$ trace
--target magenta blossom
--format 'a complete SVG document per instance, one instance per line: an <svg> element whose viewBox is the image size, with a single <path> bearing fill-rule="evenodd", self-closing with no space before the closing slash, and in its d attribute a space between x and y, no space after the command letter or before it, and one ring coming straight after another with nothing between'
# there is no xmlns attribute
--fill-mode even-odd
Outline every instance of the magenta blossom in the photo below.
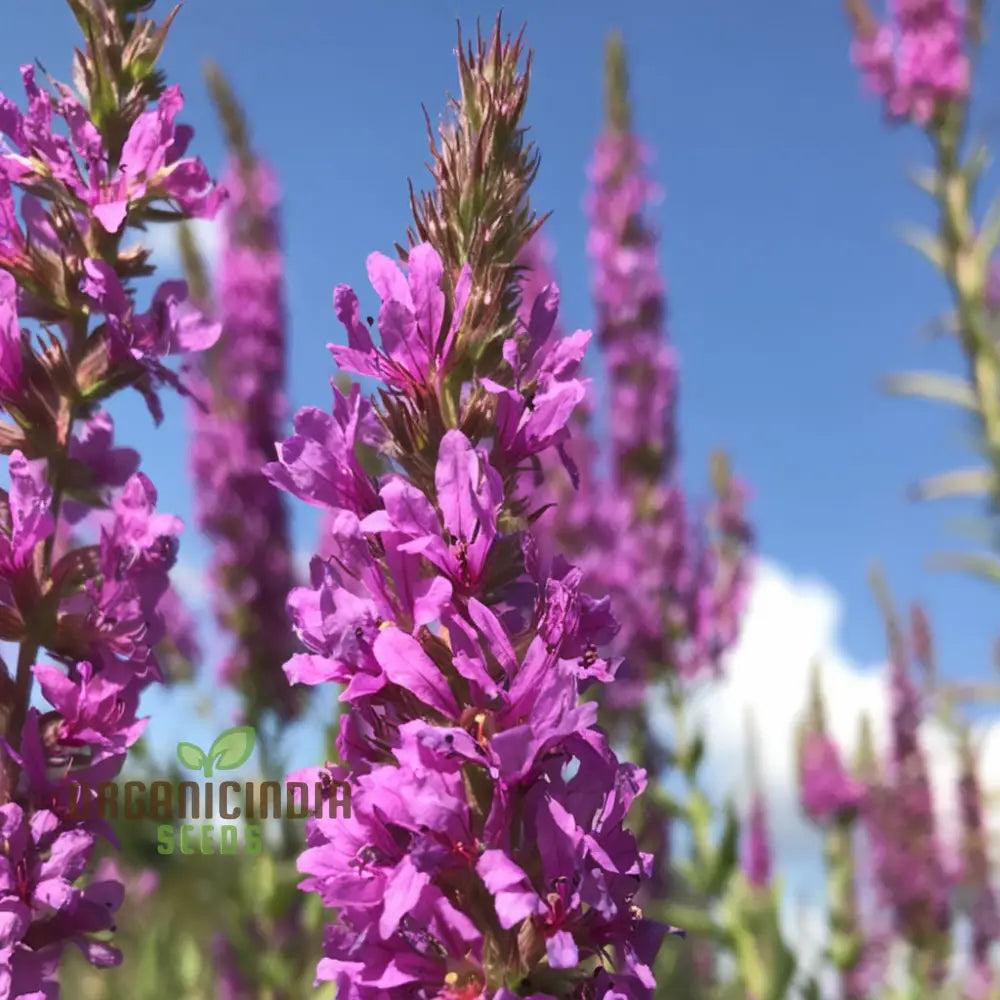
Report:
<svg viewBox="0 0 1000 1000"><path fill-rule="evenodd" d="M119 233L131 209L156 201L172 203L189 216L213 218L226 193L214 185L201 161L183 158L193 133L189 126L175 126L174 121L184 102L178 87L172 86L162 93L158 107L140 114L129 131L115 176L109 176L108 155L101 136L70 89L62 86L59 98L54 101L36 85L34 66L22 66L21 73L28 100L28 114L21 113L13 102L0 94L0 134L8 136L8 152L0 158L0 173L13 183L29 185L50 177L64 187L67 193L87 205L106 233ZM68 139L52 129L55 116L63 117L68 127Z"/></svg>
<svg viewBox="0 0 1000 1000"><path fill-rule="evenodd" d="M96 674L90 662L76 664L74 681L56 668L37 664L33 669L43 694L58 714L58 744L67 747L91 746L104 754L120 754L137 741L149 719L135 719L138 702L138 686L132 672L122 666L115 664Z"/></svg>
<svg viewBox="0 0 1000 1000"><path fill-rule="evenodd" d="M340 367L361 375L376 377L396 388L418 390L438 387L461 321L470 290L471 274L467 266L460 273L454 295L454 305L449 324L445 326L446 299L441 287L444 272L441 258L429 244L421 244L411 249L405 275L394 261L379 253L372 253L366 261L369 279L382 301L378 317L378 327L383 346L382 352L375 348L367 329L361 321L358 297L348 285L337 286L333 295L336 314L348 333L348 346L328 345Z"/></svg>
<svg viewBox="0 0 1000 1000"><path fill-rule="evenodd" d="M853 60L862 72L866 86L885 101L886 112L893 118L910 118L922 125L929 123L937 111L948 103L966 98L970 84L970 65L965 34L965 12L956 0L890 0L890 21L880 24L861 4L849 5L853 15L855 36L851 51Z"/></svg>
<svg viewBox="0 0 1000 1000"><path fill-rule="evenodd" d="M469 441L460 431L451 430L442 439L436 470L437 496L441 511L441 522L432 504L417 489L400 477L389 479L379 492L385 508L370 515L361 524L362 531L390 533L409 539L399 546L399 551L423 556L445 574L456 589L474 593L479 587L490 547L497 535L496 518L503 495L500 477L482 454L477 454Z"/></svg>
<svg viewBox="0 0 1000 1000"><path fill-rule="evenodd" d="M822 732L807 732L803 738L799 756L800 792L803 808L808 816L815 822L823 823L838 816L855 813L865 799L866 787L852 778L844 767L839 749L830 736Z"/></svg>

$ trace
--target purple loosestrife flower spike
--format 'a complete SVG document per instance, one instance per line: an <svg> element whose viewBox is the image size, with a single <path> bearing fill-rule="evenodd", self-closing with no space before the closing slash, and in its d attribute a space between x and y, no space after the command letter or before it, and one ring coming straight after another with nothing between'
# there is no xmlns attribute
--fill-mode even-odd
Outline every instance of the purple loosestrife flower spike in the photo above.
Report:
<svg viewBox="0 0 1000 1000"><path fill-rule="evenodd" d="M976 207L983 201L979 188L988 154L982 142L971 138L973 67L979 63L983 10L982 0L888 0L888 19L882 24L863 0L846 0L853 35L852 54L869 88L881 96L889 120L915 124L931 143L934 164L911 174L915 183L934 199L937 217L933 232L911 228L906 240L926 258L946 281L952 300L948 330L954 333L966 361L963 379L956 381L951 373L913 372L893 376L886 384L891 393L947 402L973 412L981 445L975 450L987 463L979 468L937 475L913 486L913 496L923 501L964 494L991 498L985 505L991 518L996 512L992 500L1000 480L1000 400L997 389L1000 367L996 349L995 283L991 262L997 250L998 234L992 222L998 208L995 202L980 217ZM996 580L998 565L993 555L950 553L940 557L940 564Z"/></svg>
<svg viewBox="0 0 1000 1000"><path fill-rule="evenodd" d="M723 463L717 463L717 501L704 524L694 518L677 478L677 364L667 336L665 295L655 233L647 213L658 194L647 173L649 155L632 129L623 46L616 36L607 47L606 119L589 172L591 186L585 206L591 224L588 239L599 339L609 387L610 475L600 475L596 443L588 432L589 408L577 408L578 428L562 448L561 464L569 468L575 489L571 492L556 463L537 472L546 479L546 490L531 507L540 514L534 526L540 550L563 549L582 570L584 591L597 597L609 594L621 625L611 650L623 659L614 682L604 693L603 722L651 777L659 777L671 758L636 717L656 681L667 681L681 699L684 684L718 671L723 655L735 640L748 585L750 535L745 516L745 489ZM658 858L647 897L663 906L668 896L671 815L661 795L641 800L637 821L642 845ZM524 254L522 325L530 325L531 290L551 281L543 248L535 245ZM525 473L521 489L537 491L535 473ZM682 750L694 761L694 745Z"/></svg>
<svg viewBox="0 0 1000 1000"><path fill-rule="evenodd" d="M112 829L95 811L96 785L114 781L147 721L137 716L142 689L164 677L156 652L167 632L169 573L177 558L180 519L156 510L157 494L133 450L115 446L112 421L99 404L119 389L136 387L159 418L158 383L184 388L163 357L200 350L219 333L188 301L183 283L163 282L145 312L137 306L133 280L153 274L148 249L121 245L128 229L155 221L212 215L223 197L199 161L185 156L192 129L176 123L182 96L154 68L172 16L159 26L135 13L124 0L69 0L87 41L74 65L77 92L53 79L44 90L31 66L22 68L27 110L0 94L0 407L11 422L0 422L0 450L7 456L10 490L0 491L0 638L19 645L15 676L0 669L0 839L0 995L57 998L60 956L73 943L95 967L118 964L122 955L106 940L124 891L117 878L88 875L99 838L113 839ZM41 334L33 338L20 326L25 319L42 321ZM34 678L47 705L32 708ZM21 189L18 219L13 189Z"/></svg>
<svg viewBox="0 0 1000 1000"><path fill-rule="evenodd" d="M867 0L846 0L845 4L854 37L851 51L852 59L861 71L867 87L884 100L886 113L892 118L913 120L922 125L927 124L946 104L967 98L970 84L970 62L967 50L969 39L976 36L976 25L963 16L962 6L955 0L889 0L890 21L880 23L868 6Z"/></svg>
<svg viewBox="0 0 1000 1000"><path fill-rule="evenodd" d="M826 826L840 822L849 822L857 813L865 798L866 792L864 785L853 778L845 766L840 749L827 730L826 711L822 688L820 667L818 663L813 666L810 687L810 698L804 722L799 728L797 739L799 792L801 806L807 817L815 823Z"/></svg>
<svg viewBox="0 0 1000 1000"><path fill-rule="evenodd" d="M961 848L962 880L968 899L968 915L972 933L971 951L973 964L980 978L991 984L996 985L995 973L991 972L990 951L1000 938L1000 907L995 887L991 882L991 866L988 851L978 764L975 748L968 730L963 730L960 748L959 807L961 820L962 842Z"/></svg>
<svg viewBox="0 0 1000 1000"><path fill-rule="evenodd" d="M226 183L231 198L221 217L222 245L218 274L216 314L225 332L216 345L200 357L191 384L198 402L189 408L192 431L191 464L196 490L196 514L199 525L213 543L211 574L217 620L232 637L232 648L221 667L220 679L243 692L250 722L255 724L265 709L288 721L301 709L302 693L292 688L280 668L295 649L283 601L295 582L285 498L272 488L260 470L276 457L275 444L285 426L286 317L276 178L248 147L242 114L220 73L213 68L206 74L227 132L231 153Z"/></svg>
<svg viewBox="0 0 1000 1000"><path fill-rule="evenodd" d="M884 982L890 949L895 940L891 922L882 903L877 883L870 822L865 822L865 810L872 808L868 790L878 785L880 774L870 717L864 713L860 719L852 770L863 793L860 808L826 814L824 833L824 848L827 878L829 942L828 956L838 972L844 1000L867 1000ZM819 716L813 714L813 725Z"/></svg>
<svg viewBox="0 0 1000 1000"><path fill-rule="evenodd" d="M926 760L918 734L923 717L922 697L911 676L908 646L885 583L877 571L872 573L872 582L885 619L890 651L890 746L885 776L871 791L867 815L877 881L884 905L892 911L896 931L928 961L927 974L936 980L944 975L943 955L951 925L951 902L952 880L943 860Z"/></svg>
<svg viewBox="0 0 1000 1000"><path fill-rule="evenodd" d="M248 984L239 966L235 950L224 934L219 932L212 938L211 953L215 969L216 995L219 1000L247 1000L256 994L250 984Z"/></svg>
<svg viewBox="0 0 1000 1000"><path fill-rule="evenodd" d="M624 55L620 38L614 36L607 46L608 83L606 127L597 144L589 173L592 187L587 204L591 225L587 249L594 262L593 293L598 315L598 335L610 379L612 423L612 467L618 483L636 479L642 484L658 481L673 464L676 448L675 410L677 382L676 358L665 337L665 292L656 247L656 235L644 217L648 206L660 196L645 171L650 157L630 127Z"/></svg>
<svg viewBox="0 0 1000 1000"><path fill-rule="evenodd" d="M590 170L588 249L593 261L592 289L598 317L598 335L608 375L611 436L611 479L593 499L596 538L605 540L604 567L589 567L601 575L595 586L613 592L623 625L617 641L625 659L618 686L608 694L623 705L640 701L648 681L667 676L693 678L718 667L720 658L735 639L739 617L746 598L748 530L743 513L744 487L728 473L716 476L720 499L711 534L737 544L723 551L691 517L676 475L677 436L676 425L677 369L675 355L667 340L665 296L655 234L646 214L657 193L646 172L649 156L631 128L622 42L616 36L609 42L607 56L607 119Z"/></svg>
<svg viewBox="0 0 1000 1000"><path fill-rule="evenodd" d="M770 841L765 802L760 792L755 792L751 801L748 817L748 825L742 861L743 872L750 884L757 888L764 888L770 884L772 867Z"/></svg>
<svg viewBox="0 0 1000 1000"><path fill-rule="evenodd" d="M334 305L349 341L331 348L340 363L379 381L379 405L335 388L333 413L304 409L266 473L278 487L326 510L324 554L312 561L310 586L292 591L288 607L305 650L285 664L292 682L345 684L337 750L343 761L293 775L297 780L352 783L350 817L311 820L299 865L307 888L338 914L327 932L317 979L333 981L343 1000L513 1000L518 996L650 997L654 984L651 966L667 927L645 919L634 900L653 863L622 824L647 777L639 767L619 762L596 723L596 704L580 700L584 688L612 680L616 666L601 650L616 629L607 604L582 592L580 571L558 554L541 552L527 531L521 488L525 461L548 459L568 437L573 400L582 394L577 372L588 334L557 331L558 291L551 285L537 295L526 330L514 325L520 292L516 262L535 229L526 198L535 160L519 122L528 86L519 44L502 39L499 22L491 38L459 53L462 94L434 152L435 191L413 202L417 225L402 269L378 253L369 257L369 278L379 298L378 345L361 319L360 297L342 285ZM359 459L358 443L376 448L389 470L374 476Z"/></svg>
<svg viewBox="0 0 1000 1000"><path fill-rule="evenodd" d="M615 37L607 48L607 118L590 171L588 250L593 261L592 282L600 343L609 386L610 474L601 475L598 447L590 428L592 413L587 398L576 405L572 433L545 462L525 467L519 484L540 554L563 550L581 570L581 590L598 600L609 595L619 623L610 648L616 668L615 681L602 692L603 724L651 778L658 778L671 763L671 754L652 737L640 714L654 682L667 680L681 699L683 684L717 671L722 657L735 640L748 586L750 533L745 521L745 489L726 467L716 483L718 498L704 524L693 518L676 476L676 360L667 338L665 294L657 248L657 236L647 216L656 192L646 172L649 158L631 127L623 48ZM669 797L661 788L637 801L633 820L642 847L656 858L653 870L639 897L644 907L666 917L676 879L670 865L672 814ZM529 338L537 302L544 299L552 279L548 250L537 237L522 250L520 326ZM735 813L728 815L724 842L737 837ZM697 760L696 741L679 750L691 761ZM718 857L728 856L721 842Z"/></svg>
<svg viewBox="0 0 1000 1000"><path fill-rule="evenodd" d="M770 885L772 876L772 857L770 831L768 827L766 802L763 794L760 766L759 740L752 721L748 720L747 756L750 779L751 794L742 846L741 864L743 873L749 884L756 889L764 889Z"/></svg>

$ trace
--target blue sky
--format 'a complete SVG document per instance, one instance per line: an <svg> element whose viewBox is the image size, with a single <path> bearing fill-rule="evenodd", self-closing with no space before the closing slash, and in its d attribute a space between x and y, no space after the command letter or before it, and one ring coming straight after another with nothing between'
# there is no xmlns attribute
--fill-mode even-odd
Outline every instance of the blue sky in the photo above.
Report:
<svg viewBox="0 0 1000 1000"><path fill-rule="evenodd" d="M708 452L723 445L755 490L753 513L763 554L797 573L819 576L843 598L842 646L858 661L873 662L884 654L881 627L864 579L869 561L880 559L899 598L925 600L936 623L946 669L965 674L985 671L994 635L985 626L991 593L981 584L925 571L925 558L950 544L947 519L962 508L909 505L903 491L915 478L971 463L958 417L946 408L881 396L877 380L891 370L958 366L954 345L923 340L920 328L947 303L935 272L898 239L893 227L908 220L934 222L926 197L904 181L904 168L926 156L920 135L884 128L876 102L864 96L847 58L848 35L837 1L598 2L505 5L508 26L526 21L537 60L527 116L543 155L534 203L554 213L546 231L555 248L565 323L587 327L591 321L583 210L586 165L601 122L602 47L608 30L623 30L630 62L636 125L655 153L654 173L667 194L656 214L670 299L670 329L681 358L682 475L695 494L705 495ZM342 336L330 306L333 285L350 281L370 303L363 262L373 248L389 252L408 222L406 177L423 183L426 148L421 102L436 115L454 81L455 19L492 21L494 6L440 1L278 5L253 0L191 0L176 21L163 64L188 97L184 118L197 128L195 148L214 170L222 165L221 137L199 73L204 57L217 60L249 112L255 145L276 167L286 193L284 218L291 314L291 397L294 405L328 405L332 362L323 345ZM60 0L8 5L0 38L0 89L20 100L17 65L37 57L55 75L66 79L76 27ZM182 406L170 405L166 427L154 432L139 403L117 405L120 438L141 448L164 507L190 518ZM999 107L992 97L981 106L983 125L994 138ZM308 515L297 524L300 543L307 546L313 529ZM183 557L197 561L205 550L189 536Z"/></svg>

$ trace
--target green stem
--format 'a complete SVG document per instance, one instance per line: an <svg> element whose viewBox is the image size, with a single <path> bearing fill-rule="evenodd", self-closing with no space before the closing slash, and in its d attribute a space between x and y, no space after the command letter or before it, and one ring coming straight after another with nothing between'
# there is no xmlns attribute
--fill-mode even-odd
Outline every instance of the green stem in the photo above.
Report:
<svg viewBox="0 0 1000 1000"><path fill-rule="evenodd" d="M58 427L59 447L55 454L48 457L48 477L52 496L49 510L53 523L51 534L35 548L35 571L40 597L34 614L26 624L26 636L20 645L13 707L7 726L7 736L20 747L21 736L30 701L33 676L32 669L46 640L57 627L58 604L53 607L49 598L50 576L63 498L70 443L75 423L80 416L78 399L67 397L62 400ZM67 339L71 357L77 360L75 349L87 340L89 314L76 316ZM103 248L107 260L114 262L117 258L120 235L113 237ZM9 789L14 787L14 763L8 760Z"/></svg>
<svg viewBox="0 0 1000 1000"><path fill-rule="evenodd" d="M840 974L842 981L855 969L861 960L863 943L858 932L857 905L855 891L855 864L852 837L852 822L838 819L826 832L824 843L824 856L827 880L827 901L830 938L827 951L830 961Z"/></svg>
<svg viewBox="0 0 1000 1000"><path fill-rule="evenodd" d="M27 634L19 649L13 708L8 725L8 735L18 745L30 702L33 675L32 670L49 629L55 627L54 614L47 593L53 553L57 534L64 486L63 482L70 438L75 420L75 415L71 406L60 451L49 459L50 487L53 493L49 510L53 521L52 533L35 549L36 573L40 595L34 614L27 623Z"/></svg>
<svg viewBox="0 0 1000 1000"><path fill-rule="evenodd" d="M949 108L942 122L931 134L937 161L938 175L936 198L939 208L943 253L943 270L956 305L960 340L969 363L971 381L976 396L978 412L989 460L994 472L995 484L1000 485L1000 364L991 333L985 299L989 262L977 244L977 228L972 212L978 181L975 172L963 168L960 153L966 129L966 107L957 103Z"/></svg>

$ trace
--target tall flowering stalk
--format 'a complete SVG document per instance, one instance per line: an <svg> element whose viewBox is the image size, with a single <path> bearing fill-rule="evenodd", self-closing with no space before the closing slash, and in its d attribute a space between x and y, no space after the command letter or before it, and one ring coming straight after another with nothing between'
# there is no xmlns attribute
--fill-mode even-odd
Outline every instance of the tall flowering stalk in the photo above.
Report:
<svg viewBox="0 0 1000 1000"><path fill-rule="evenodd" d="M893 377L888 384L890 391L945 402L973 415L983 464L938 475L915 486L915 495L922 499L986 497L992 519L1000 492L1000 358L991 288L991 261L1000 241L1000 203L995 202L981 220L976 218L975 205L981 197L979 183L989 156L984 145L968 139L972 83L982 32L982 4L977 0L893 0L889 19L881 22L863 0L845 0L854 38L851 53L868 88L883 98L885 112L892 121L916 125L929 138L935 165L914 173L915 182L935 200L938 218L937 233L914 230L909 239L945 278L955 309L944 326L956 336L966 362L966 378L935 372L912 372ZM1000 580L1000 559L982 553L942 556L941 564Z"/></svg>
<svg viewBox="0 0 1000 1000"><path fill-rule="evenodd" d="M767 805L759 761L759 740L752 720L748 720L747 755L750 791L745 828L743 832L741 859L741 871L748 884L755 890L764 890L771 886L774 877L772 844L767 812Z"/></svg>
<svg viewBox="0 0 1000 1000"><path fill-rule="evenodd" d="M944 997L961 988L963 997L986 999L997 995L989 953L1000 928L992 873L983 833L981 795L969 728L955 709L964 698L977 693L975 686L944 684L938 678L931 630L925 612L915 604L905 632L881 575L874 572L873 582L887 628L889 644L889 744L883 760L876 754L867 718L863 719L856 763L851 774L842 762L839 749L827 734L824 704L816 675L806 720L799 733L800 791L803 810L824 834L829 938L825 955L838 975L844 1000L863 1000L887 985L894 945L907 960L909 995ZM960 838L956 844L947 844L939 826L920 728L931 707L936 721L953 734L960 764L959 792ZM963 913L971 934L970 949L959 957L955 927ZM918 686L913 667L919 667L924 681ZM967 959L964 970L954 964L957 957Z"/></svg>
<svg viewBox="0 0 1000 1000"><path fill-rule="evenodd" d="M624 660L602 700L602 723L657 783L672 762L686 777L689 803L676 803L660 786L638 803L636 818L641 843L658 858L647 892L649 904L663 907L668 897L676 915L678 880L699 897L716 895L736 868L736 813L730 809L722 838L711 843L711 810L696 781L703 745L686 718L687 691L695 681L718 674L723 656L736 639L749 584L751 533L745 514L746 491L719 455L712 471L717 498L704 519L693 517L678 480L676 410L678 380L676 358L667 336L665 295L655 234L647 213L658 192L647 174L649 154L632 129L623 46L617 35L608 44L606 70L606 118L589 173L591 186L585 206L591 223L587 247L593 262L592 288L602 360L608 381L610 439L607 476L599 472L599 450L589 431L589 412L579 412L582 433L567 444L578 486L569 496L557 469L550 469L550 489L557 509L540 517L535 528L543 544L566 548L583 571L583 587L595 595L610 593L622 624L611 649ZM670 870L670 825L679 817L692 828L692 863L680 881ZM675 723L674 746L668 750L653 737L647 717L665 688ZM523 261L534 268L546 264L535 251ZM679 922L695 917L687 911Z"/></svg>
<svg viewBox="0 0 1000 1000"><path fill-rule="evenodd" d="M892 916L883 905L877 881L875 854L870 824L865 821L864 810L869 797L869 790L880 785L883 770L877 756L870 717L864 713L859 721L852 771L852 785L859 789L853 834L849 841L842 833L853 813L842 814L834 824L834 840L828 840L825 855L828 882L831 892L829 911L831 935L828 952L831 962L838 973L844 1000L864 1000L886 986L894 941ZM848 869L854 874L852 883L845 878Z"/></svg>
<svg viewBox="0 0 1000 1000"><path fill-rule="evenodd" d="M993 874L984 820L982 794L976 748L967 728L963 733L960 745L960 769L958 794L961 825L961 882L968 899L967 910L972 934L971 955L970 992L978 998L987 995L991 990L1000 992L1000 981L993 958L1000 938L1000 904L992 878Z"/></svg>
<svg viewBox="0 0 1000 1000"><path fill-rule="evenodd" d="M534 300L528 325L519 323L518 256L539 225L527 196L539 162L521 121L530 79L520 39L502 38L499 21L490 39L459 47L460 94L431 142L433 190L412 200L415 219L401 267L377 252L368 257L368 274L380 301L376 347L354 290L339 285L333 299L349 343L330 347L340 367L377 382L376 400L335 390L333 412L303 409L268 473L279 487L329 510L331 557L312 561L312 586L293 591L288 605L307 651L285 665L293 682L347 684L337 748L345 766L330 763L318 773L352 782L351 818L312 821L299 868L309 876L302 885L337 910L317 973L345 998L647 997L654 984L650 967L665 929L643 918L633 900L652 863L621 824L646 778L640 768L619 762L595 722L596 704L579 700L582 689L612 680L614 666L599 650L614 628L607 602L582 595L579 572L560 557L543 558L526 528L535 504L520 489L524 467L567 440L570 415L585 393L578 370L590 333L554 337L559 291L550 284ZM359 440L376 447L393 471L370 477L354 452Z"/></svg>
<svg viewBox="0 0 1000 1000"><path fill-rule="evenodd" d="M889 380L891 391L949 403L973 415L981 465L942 474L917 485L915 492L920 499L986 497L988 514L994 521L1000 489L1000 361L996 306L995 254L1000 237L1000 203L995 202L977 219L981 177L989 158L985 146L968 138L974 73L983 36L983 4L978 0L895 0L885 21L879 20L864 0L846 0L853 33L852 56L869 88L881 97L889 120L916 125L930 140L935 165L914 173L915 182L935 200L938 218L937 233L914 231L909 238L946 279L954 307L943 326L957 338L966 363L965 378L934 372L911 372ZM938 718L955 734L962 767L959 795L963 834L961 873L949 872L940 857L926 768L916 735L923 708L907 668L907 650L890 604L883 600L892 651L892 749L886 779L873 790L869 821L876 870L898 933L910 944L916 960L915 977L940 988L957 897L971 899L967 913L972 929L972 972L965 995L981 998L995 988L985 957L996 934L996 909L987 857L981 845L977 782L967 727L955 711L960 702L997 696L988 686L942 683L936 676L930 630L925 615L917 608L911 625L912 652L925 671L926 691L934 700ZM1000 561L993 554L961 554L942 557L939 565L963 569L996 581L1000 578ZM996 546L995 524L991 524L991 545Z"/></svg>
<svg viewBox="0 0 1000 1000"><path fill-rule="evenodd" d="M914 659L922 671L927 701L933 706L937 720L952 734L959 766L957 794L959 826L958 843L953 848L950 875L954 918L964 916L971 936L964 988L973 1000L1000 997L1000 984L993 970L995 949L1000 938L1000 913L995 875L985 828L978 748L971 725L960 710L966 703L981 701L992 693L987 686L943 681L939 676L933 631L926 613L920 605L912 605L910 619L910 642Z"/></svg>
<svg viewBox="0 0 1000 1000"><path fill-rule="evenodd" d="M911 651L885 585L877 573L872 577L887 628L890 653L889 693L890 713L890 744L883 779L870 788L866 815L876 881L882 903L892 915L895 933L910 947L912 975L918 980L941 986L947 974L947 958L951 950L953 873L948 867L936 817L926 758L918 733L925 714L925 700L912 675Z"/></svg>
<svg viewBox="0 0 1000 1000"><path fill-rule="evenodd" d="M159 26L139 15L136 1L68 0L87 42L74 61L75 90L50 78L44 88L32 66L21 67L28 110L0 95L0 406L9 420L0 422L0 447L9 458L10 489L0 494L0 638L20 647L15 671L0 665L0 730L4 752L0 783L0 995L55 997L60 956L72 942L97 966L116 964L121 956L106 939L124 890L114 877L78 883L91 866L96 840L110 831L104 822L87 816L90 792L71 796L71 783L111 781L146 724L136 714L141 689L163 677L153 649L167 631L161 606L178 548L179 519L155 511L156 489L136 467L138 456L113 447L111 422L100 406L112 393L130 386L142 392L156 421L160 420L159 385L184 386L162 359L207 348L220 334L187 300L185 284L168 280L158 287L146 312L138 310L134 281L153 273L148 249L123 243L128 229L154 221L213 216L223 196L199 161L184 156L193 130L174 123L183 100L154 67L176 10ZM30 705L34 678L49 706L43 711ZM97 543L82 547L72 539L91 530ZM36 338L20 326L29 317L41 325ZM19 220L13 190L21 191Z"/></svg>
<svg viewBox="0 0 1000 1000"><path fill-rule="evenodd" d="M648 208L657 193L645 170L650 156L631 128L624 51L616 35L609 42L607 57L607 112L605 130L596 144L587 207L591 225L587 248L593 260L592 286L602 357L608 376L611 438L610 479L601 505L614 511L617 539L627 538L625 559L619 549L603 554L614 595L629 603L622 608L623 630L617 639L625 658L621 689L608 692L633 704L644 696L647 683L672 678L691 680L718 668L722 654L735 642L740 612L745 603L749 566L747 555L750 533L743 510L745 488L718 463L715 479L721 496L711 520L721 539L737 544L713 546L703 527L690 517L677 477L677 364L666 333L666 306L655 232L647 219Z"/></svg>
<svg viewBox="0 0 1000 1000"><path fill-rule="evenodd" d="M261 473L262 466L276 457L275 446L285 427L286 312L278 214L279 192L274 174L250 149L244 117L221 74L212 67L207 75L227 136L231 160L224 180L232 196L221 216L222 242L214 311L226 334L200 358L192 384L202 405L191 405L191 458L198 524L213 542L212 591L218 622L232 638L232 648L220 667L220 680L242 692L248 722L257 725L266 709L283 721L295 717L301 706L301 690L292 689L280 668L296 648L283 602L295 583L286 504Z"/></svg>
<svg viewBox="0 0 1000 1000"><path fill-rule="evenodd" d="M213 285L190 227L181 232L181 252L193 293L224 327L224 337L200 358L193 380L201 405L190 407L191 461L199 526L212 542L212 594L217 623L230 640L230 651L220 665L218 681L240 693L242 719L255 727L262 779L279 781L285 772L275 751L284 724L297 717L303 706L303 688L292 687L281 667L297 647L284 604L296 582L286 499L269 484L261 468L276 457L276 443L286 430L286 311L277 178L251 147L247 120L222 72L211 62L204 71L230 148L225 182L231 196L221 216L221 251ZM322 939L320 923L307 912L307 899L298 892L295 860L303 845L300 822L280 820L280 840L269 845L269 857L239 859L239 881L271 886L270 891L246 891L214 929L211 967L219 996L265 996L278 1000L296 996L311 978Z"/></svg>
<svg viewBox="0 0 1000 1000"><path fill-rule="evenodd" d="M858 885L856 850L858 819L867 794L866 786L850 774L843 761L840 749L829 734L818 665L813 671L811 696L805 718L797 733L800 801L805 816L822 832L826 878L827 937L826 958L837 973L843 1000L864 1000L871 985L866 974L866 930L862 925L857 891Z"/></svg>

